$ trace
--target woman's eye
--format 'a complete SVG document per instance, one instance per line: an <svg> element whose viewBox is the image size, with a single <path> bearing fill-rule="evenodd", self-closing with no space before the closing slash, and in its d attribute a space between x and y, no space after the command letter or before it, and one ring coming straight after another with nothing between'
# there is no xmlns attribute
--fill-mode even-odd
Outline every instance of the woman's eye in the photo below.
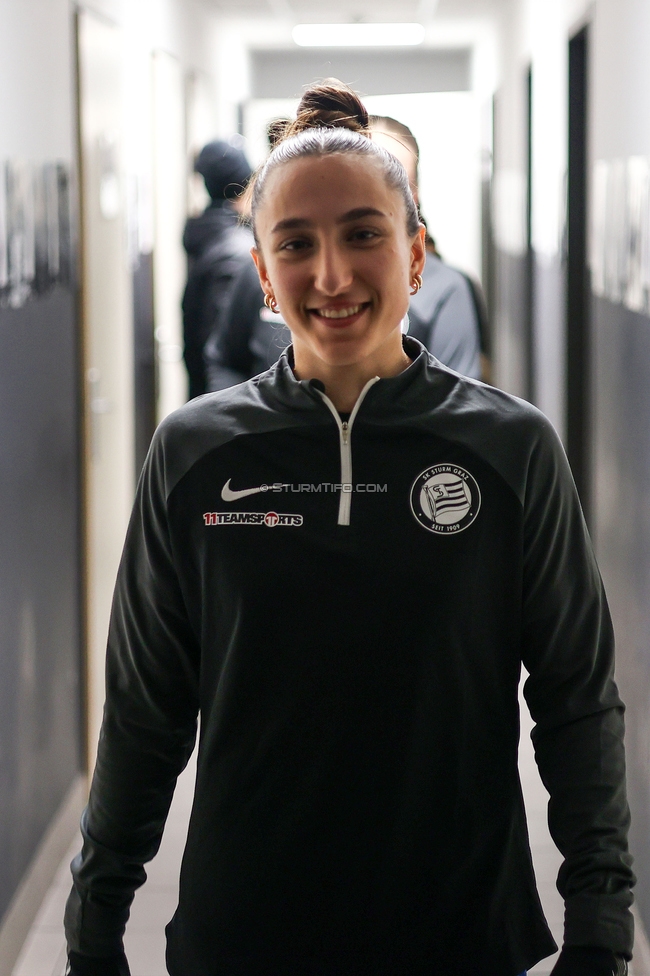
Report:
<svg viewBox="0 0 650 976"><path fill-rule="evenodd" d="M351 236L351 240L363 242L373 240L379 236L376 231L369 229L359 229L352 232Z"/></svg>
<svg viewBox="0 0 650 976"><path fill-rule="evenodd" d="M283 242L280 246L280 250L291 251L299 251L309 247L310 246L310 242L304 239L295 239Z"/></svg>

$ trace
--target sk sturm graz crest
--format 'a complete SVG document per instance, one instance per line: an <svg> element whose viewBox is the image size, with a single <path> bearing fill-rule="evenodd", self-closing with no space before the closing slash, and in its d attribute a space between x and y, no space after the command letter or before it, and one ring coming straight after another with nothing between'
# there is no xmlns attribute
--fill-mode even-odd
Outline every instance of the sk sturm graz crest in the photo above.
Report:
<svg viewBox="0 0 650 976"><path fill-rule="evenodd" d="M479 513L481 502L481 494L475 478L464 468L448 464L437 464L423 471L416 479L411 489L410 500L411 509L417 521L427 530L439 534L453 534L463 531L473 523Z"/></svg>

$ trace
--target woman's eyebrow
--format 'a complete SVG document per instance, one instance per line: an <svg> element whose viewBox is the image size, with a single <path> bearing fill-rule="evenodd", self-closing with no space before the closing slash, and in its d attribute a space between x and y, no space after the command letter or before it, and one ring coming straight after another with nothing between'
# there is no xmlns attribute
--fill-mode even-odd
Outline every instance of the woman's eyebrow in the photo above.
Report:
<svg viewBox="0 0 650 976"><path fill-rule="evenodd" d="M313 226L313 222L305 218L296 217L294 218L289 218L279 221L272 229L273 233L289 229L295 229L304 227Z"/></svg>
<svg viewBox="0 0 650 976"><path fill-rule="evenodd" d="M373 207L359 207L347 212L339 218L338 217L337 223L345 223L369 216L386 217L385 213Z"/></svg>
<svg viewBox="0 0 650 976"><path fill-rule="evenodd" d="M382 217L386 217L385 213L373 207L358 207L347 212L337 219L337 223L341 224L349 222L369 216ZM276 223L272 229L272 233L314 226L314 222L307 218L296 217L292 218L287 218Z"/></svg>

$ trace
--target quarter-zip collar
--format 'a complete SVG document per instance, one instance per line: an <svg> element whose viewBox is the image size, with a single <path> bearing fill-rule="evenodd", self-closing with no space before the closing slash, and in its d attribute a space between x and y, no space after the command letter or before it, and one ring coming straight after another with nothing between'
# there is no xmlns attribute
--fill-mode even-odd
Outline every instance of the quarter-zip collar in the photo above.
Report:
<svg viewBox="0 0 650 976"><path fill-rule="evenodd" d="M257 433L294 427L306 427L332 424L331 409L323 399L317 384L310 379L300 380L294 375L292 347L288 346L276 364L264 373L234 388L197 398L184 406L178 414L183 430L182 442L169 457L165 470L165 491L167 496L205 449L205 423L209 424L213 446L217 447L244 429ZM416 340L404 336L404 349L412 361L410 366L395 377L376 379L364 393L362 419L364 425L384 425L429 423L430 415L447 401L456 403L451 415L458 415L458 375L441 364ZM461 385L464 390L468 384L483 386L476 381L464 379Z"/></svg>
<svg viewBox="0 0 650 976"><path fill-rule="evenodd" d="M415 413L432 408L432 384L440 388L441 400L444 396L445 378L440 383L439 364L418 341L404 336L404 348L412 363L396 376L382 379L376 375L366 383L359 395L348 420L344 421L320 382L297 379L294 372L293 346L287 347L275 367L258 379L260 393L270 395L277 399L303 423L322 422L322 414L309 420L307 414L322 404L332 416L338 428L340 452L340 479L341 489L337 522L341 526L350 526L353 486L352 427L362 404L367 401L369 410L364 410L364 419L375 423L382 417ZM426 400L422 402L422 390L427 389ZM416 401L420 399L419 410Z"/></svg>
<svg viewBox="0 0 650 976"><path fill-rule="evenodd" d="M364 407L364 420L377 421L388 417L411 416L430 411L438 403L442 402L456 382L456 374L440 364L421 343L409 336L403 336L403 347L412 362L407 368L395 376L378 379L367 392ZM300 414L325 404L317 387L310 379L299 380L294 374L293 346L285 349L276 365L257 379L260 393L273 399L276 403Z"/></svg>
<svg viewBox="0 0 650 976"><path fill-rule="evenodd" d="M405 336L403 340L404 350L412 361L410 365L396 376L386 378L372 377L361 390L348 421L343 421L338 411L321 384L311 380L301 380L295 377L292 345L286 348L275 367L258 379L260 393L272 396L293 413L294 417L302 423L323 422L324 418L318 407L324 406L334 419L339 432L341 470L340 477L341 490L337 523L349 527L353 487L351 437L353 424L363 402L369 408L364 410L364 420L372 423L430 411L437 401L442 402L456 375L441 368L437 360L416 340ZM307 416L310 412L315 413L312 419Z"/></svg>
<svg viewBox="0 0 650 976"><path fill-rule="evenodd" d="M322 390L316 390L332 414L337 424L339 431L341 463L341 492L339 506L338 525L350 525L350 514L353 485L352 480L352 464L351 441L352 427L360 407L368 392L374 384L380 381L380 377L375 376L366 383L359 395L348 420L343 421L333 402Z"/></svg>

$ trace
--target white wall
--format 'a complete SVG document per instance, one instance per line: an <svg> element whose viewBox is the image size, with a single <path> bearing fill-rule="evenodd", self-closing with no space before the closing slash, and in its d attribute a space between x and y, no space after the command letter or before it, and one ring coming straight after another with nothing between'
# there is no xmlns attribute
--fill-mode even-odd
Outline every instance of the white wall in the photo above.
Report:
<svg viewBox="0 0 650 976"><path fill-rule="evenodd" d="M0 91L0 159L16 157L38 163L54 159L71 160L74 154L73 83L73 64L71 24L68 17L69 0L0 0Z"/></svg>
<svg viewBox="0 0 650 976"><path fill-rule="evenodd" d="M481 278L481 158L482 142L480 97L473 92L441 92L431 94L372 96L363 100L371 113L392 116L410 127L417 139L420 149L420 194L422 210L440 252L448 263L470 272L477 278Z"/></svg>
<svg viewBox="0 0 650 976"><path fill-rule="evenodd" d="M598 72L593 76L592 149L594 159L650 155L650 61L648 57L650 38L650 5L644 0L625 0L625 2L605 2L598 5L594 21L593 48L594 63L598 65Z"/></svg>
<svg viewBox="0 0 650 976"><path fill-rule="evenodd" d="M193 0L81 0L85 8L101 14L121 29L124 42L125 104L125 151L128 176L128 245L132 261L154 249L154 276L158 379L158 420L183 403L187 396L187 377L182 358L182 329L180 305L186 273L186 259L182 244L183 224L188 211L195 212L207 201L191 179L193 153L218 133L219 83L226 81L221 76L221 20L207 5Z"/></svg>
<svg viewBox="0 0 650 976"><path fill-rule="evenodd" d="M221 22L217 12L210 9L209 5L193 0L82 0L80 5L101 14L126 30L130 35L138 37L142 45L151 49L162 49L179 58L185 67L199 69L216 76L218 42Z"/></svg>

